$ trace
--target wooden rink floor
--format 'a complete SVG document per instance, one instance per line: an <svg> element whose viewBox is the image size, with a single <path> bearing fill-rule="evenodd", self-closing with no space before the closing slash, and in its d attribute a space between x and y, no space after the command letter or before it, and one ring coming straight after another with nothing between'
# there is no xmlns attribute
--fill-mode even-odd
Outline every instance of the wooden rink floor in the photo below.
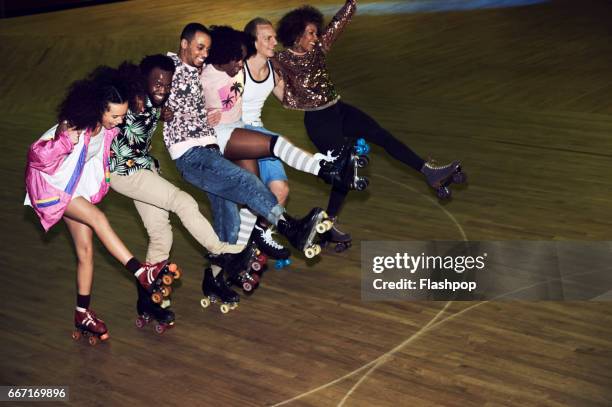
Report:
<svg viewBox="0 0 612 407"><path fill-rule="evenodd" d="M177 51L179 32L186 23L229 24L239 28L257 14L274 20L303 1L182 1L138 0L0 21L0 79L1 193L3 303L0 309L0 385L69 385L71 405L287 406L612 406L612 303L589 301L559 302L447 302L419 301L366 302L361 300L360 240L547 240L612 241L612 59L609 24L612 4L605 1L555 1L522 7L432 13L358 14L329 55L329 70L344 100L366 111L420 154L444 162L460 158L471 179L467 188L456 188L453 201L440 204L418 174L393 161L378 146L373 149L368 193L352 194L341 215L342 227L354 235L354 248L341 254L325 251L317 262L297 256L289 270L266 272L260 288L229 315L199 307L203 253L174 216L175 236L172 257L186 272L173 295L177 326L161 336L134 327L136 293L129 274L98 245L92 307L108 324L111 342L94 347L70 340L75 296L75 257L65 225L59 223L46 236L30 208L22 207L26 148L54 122L55 109L68 84L99 64L112 64L158 52ZM117 232L138 257L145 258L146 234L131 202L112 191L101 205ZM328 187L313 178L288 169L291 191L288 212L302 215L311 206L326 206ZM283 110L275 101L267 103L264 119L267 127L283 134L305 149L314 149L303 130L302 113ZM166 177L195 196L210 220L207 196L182 181L164 148L159 131L153 147ZM341 1L316 1L330 11Z"/></svg>

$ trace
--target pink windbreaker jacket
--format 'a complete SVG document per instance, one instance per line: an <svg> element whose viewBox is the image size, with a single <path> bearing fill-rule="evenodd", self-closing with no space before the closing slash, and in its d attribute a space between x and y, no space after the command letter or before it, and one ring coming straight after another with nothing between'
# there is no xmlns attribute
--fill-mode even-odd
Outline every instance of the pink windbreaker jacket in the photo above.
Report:
<svg viewBox="0 0 612 407"><path fill-rule="evenodd" d="M81 176L87 155L87 151L91 136L91 130L88 129L83 136L85 141L81 146L72 144L67 132L63 132L56 137L50 138L47 133L29 147L25 177L26 190L29 196L30 203L39 217L43 228L47 231L61 219L67 206L70 201ZM104 129L103 160L103 168L99 168L105 175L99 190L91 199L93 204L98 203L108 193L110 179L109 174L109 161L110 147L112 140L117 134L119 130L115 128L111 130ZM43 174L54 174L66 159L74 154L79 157L72 169L70 179L66 179L66 185L63 190L57 189L46 181Z"/></svg>

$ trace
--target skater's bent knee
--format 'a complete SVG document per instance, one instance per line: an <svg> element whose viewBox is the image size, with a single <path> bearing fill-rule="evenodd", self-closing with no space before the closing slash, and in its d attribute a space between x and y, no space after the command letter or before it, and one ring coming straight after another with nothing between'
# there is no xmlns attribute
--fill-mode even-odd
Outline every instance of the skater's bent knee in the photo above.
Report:
<svg viewBox="0 0 612 407"><path fill-rule="evenodd" d="M280 204L284 206L288 198L289 194L289 186L287 181L273 181L268 184L271 191L277 199Z"/></svg>

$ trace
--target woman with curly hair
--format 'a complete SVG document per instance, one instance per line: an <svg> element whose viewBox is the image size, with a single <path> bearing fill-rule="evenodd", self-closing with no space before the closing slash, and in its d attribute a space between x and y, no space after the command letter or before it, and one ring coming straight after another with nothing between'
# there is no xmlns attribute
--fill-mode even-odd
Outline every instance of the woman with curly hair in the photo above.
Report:
<svg viewBox="0 0 612 407"><path fill-rule="evenodd" d="M78 261L77 268L77 303L75 313L75 340L84 333L93 344L109 338L107 327L89 307L93 280L93 233L97 236L111 254L136 276L142 286L150 292L159 284L159 279L169 271L164 262L153 265L142 264L133 256L113 230L103 212L95 206L107 194L109 187L108 161L111 142L118 132L117 126L122 123L128 109L129 85L122 80L119 70L101 66L86 78L73 83L59 107L58 119L64 130L57 131L58 126L54 126L29 148L25 178L26 192L25 204L31 206L40 219L43 228L47 231L62 218L72 237Z"/></svg>
<svg viewBox="0 0 612 407"><path fill-rule="evenodd" d="M312 141L321 152L335 151L348 140L353 145L358 137L381 146L394 158L424 175L428 184L437 189L442 188L445 182L451 175L460 170L460 165L458 161L439 167L425 161L409 148L362 111L342 101L333 84L326 66L327 54L338 37L350 21L356 9L356 0L348 0L323 30L323 14L318 10L310 6L303 6L284 15L279 22L277 29L278 38L286 49L276 55L274 62L285 83L282 102L285 108L305 111L304 121L307 132ZM349 189L333 186L327 210L330 217L336 218ZM327 237L329 241L342 243L346 246L351 241L350 234L341 232L334 226Z"/></svg>

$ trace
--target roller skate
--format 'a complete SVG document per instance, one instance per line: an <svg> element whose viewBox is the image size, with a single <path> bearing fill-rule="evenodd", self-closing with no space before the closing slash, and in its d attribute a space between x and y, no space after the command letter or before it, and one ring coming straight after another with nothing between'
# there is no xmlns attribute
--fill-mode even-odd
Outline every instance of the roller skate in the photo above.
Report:
<svg viewBox="0 0 612 407"><path fill-rule="evenodd" d="M223 314L225 314L237 307L239 302L240 296L228 287L223 277L223 272L221 272L214 278L211 268L206 268L204 272L204 277L202 283L202 291L204 295L200 303L203 308L207 308L213 303L220 301L220 309Z"/></svg>
<svg viewBox="0 0 612 407"><path fill-rule="evenodd" d="M253 271L259 272L267 262L268 257L275 259L275 268L280 269L291 264L290 255L290 251L286 248L275 241L272 236L273 233L270 227L266 227L256 223L251 236L251 242L252 240L261 252L262 253L257 255L255 260L252 264Z"/></svg>
<svg viewBox="0 0 612 407"><path fill-rule="evenodd" d="M370 150L370 147L363 138L358 138L351 152L351 161L354 167L354 173L351 185L351 189L354 189L358 191L363 191L369 186L369 179L366 177L358 175L358 169L364 169L369 163L369 159L368 155Z"/></svg>
<svg viewBox="0 0 612 407"><path fill-rule="evenodd" d="M181 275L181 270L174 264L168 264L167 260L154 264L144 263L139 271L141 271L137 278L140 284L149 294L153 302L157 304L161 303L166 298L171 294L172 290L171 284L173 283L175 279L179 279Z"/></svg>
<svg viewBox="0 0 612 407"><path fill-rule="evenodd" d="M246 267L241 268L227 269L225 270L228 275L227 283L229 287L234 284L241 287L245 293L250 294L259 286L261 273L262 273L267 261L267 256L260 251L252 241L250 245L252 249L250 258L247 263Z"/></svg>
<svg viewBox="0 0 612 407"><path fill-rule="evenodd" d="M467 182L467 175L463 172L459 161L453 161L452 163L442 166L436 165L435 161L431 160L423 165L421 172L426 176L426 181L436 192L439 199L450 199L452 193L449 187L451 183L461 184Z"/></svg>
<svg viewBox="0 0 612 407"><path fill-rule="evenodd" d="M144 328L148 324L155 320L154 331L158 334L163 334L168 329L173 328L175 321L175 313L167 307L165 309L162 305L154 303L151 299L147 291L139 284L137 284L138 295L137 308L138 317L136 318L135 323L136 327L140 329Z"/></svg>
<svg viewBox="0 0 612 407"><path fill-rule="evenodd" d="M75 309L75 329L72 334L72 338L77 341L84 337L88 338L89 345L96 346L100 341L105 341L109 339L109 336L107 328L103 320L97 318L95 314L92 310L80 308Z"/></svg>
<svg viewBox="0 0 612 407"><path fill-rule="evenodd" d="M335 244L334 249L335 252L338 253L342 252L348 249L352 246L352 239L350 234L343 232L337 228L337 219L338 218L334 217L329 219L335 222L331 229L322 236L322 245L326 246L330 244Z"/></svg>
<svg viewBox="0 0 612 407"><path fill-rule="evenodd" d="M245 292L249 292L256 288L259 283L259 277L250 271L255 269L260 270L259 264L253 265L256 258L256 247L252 242L247 244L242 252L235 254L230 254L226 253L218 255L210 254L208 257L212 264L218 266L226 272L229 278L227 282L228 287L234 284L242 286Z"/></svg>
<svg viewBox="0 0 612 407"><path fill-rule="evenodd" d="M329 151L327 155L317 154L323 157L320 162L320 170L318 176L330 185L361 191L366 189L369 183L368 178L357 175L357 169L366 167L369 161L366 155L370 147L366 144L364 139L359 139L354 146L349 147L345 144L341 146L338 155L334 156Z"/></svg>
<svg viewBox="0 0 612 407"><path fill-rule="evenodd" d="M322 248L313 242L317 234L323 234L332 228L333 224L329 219L326 213L320 208L313 208L308 215L301 219L297 220L285 214L283 219L279 220L277 227L278 231L286 237L295 248L303 252L307 258L312 258L320 254Z"/></svg>

